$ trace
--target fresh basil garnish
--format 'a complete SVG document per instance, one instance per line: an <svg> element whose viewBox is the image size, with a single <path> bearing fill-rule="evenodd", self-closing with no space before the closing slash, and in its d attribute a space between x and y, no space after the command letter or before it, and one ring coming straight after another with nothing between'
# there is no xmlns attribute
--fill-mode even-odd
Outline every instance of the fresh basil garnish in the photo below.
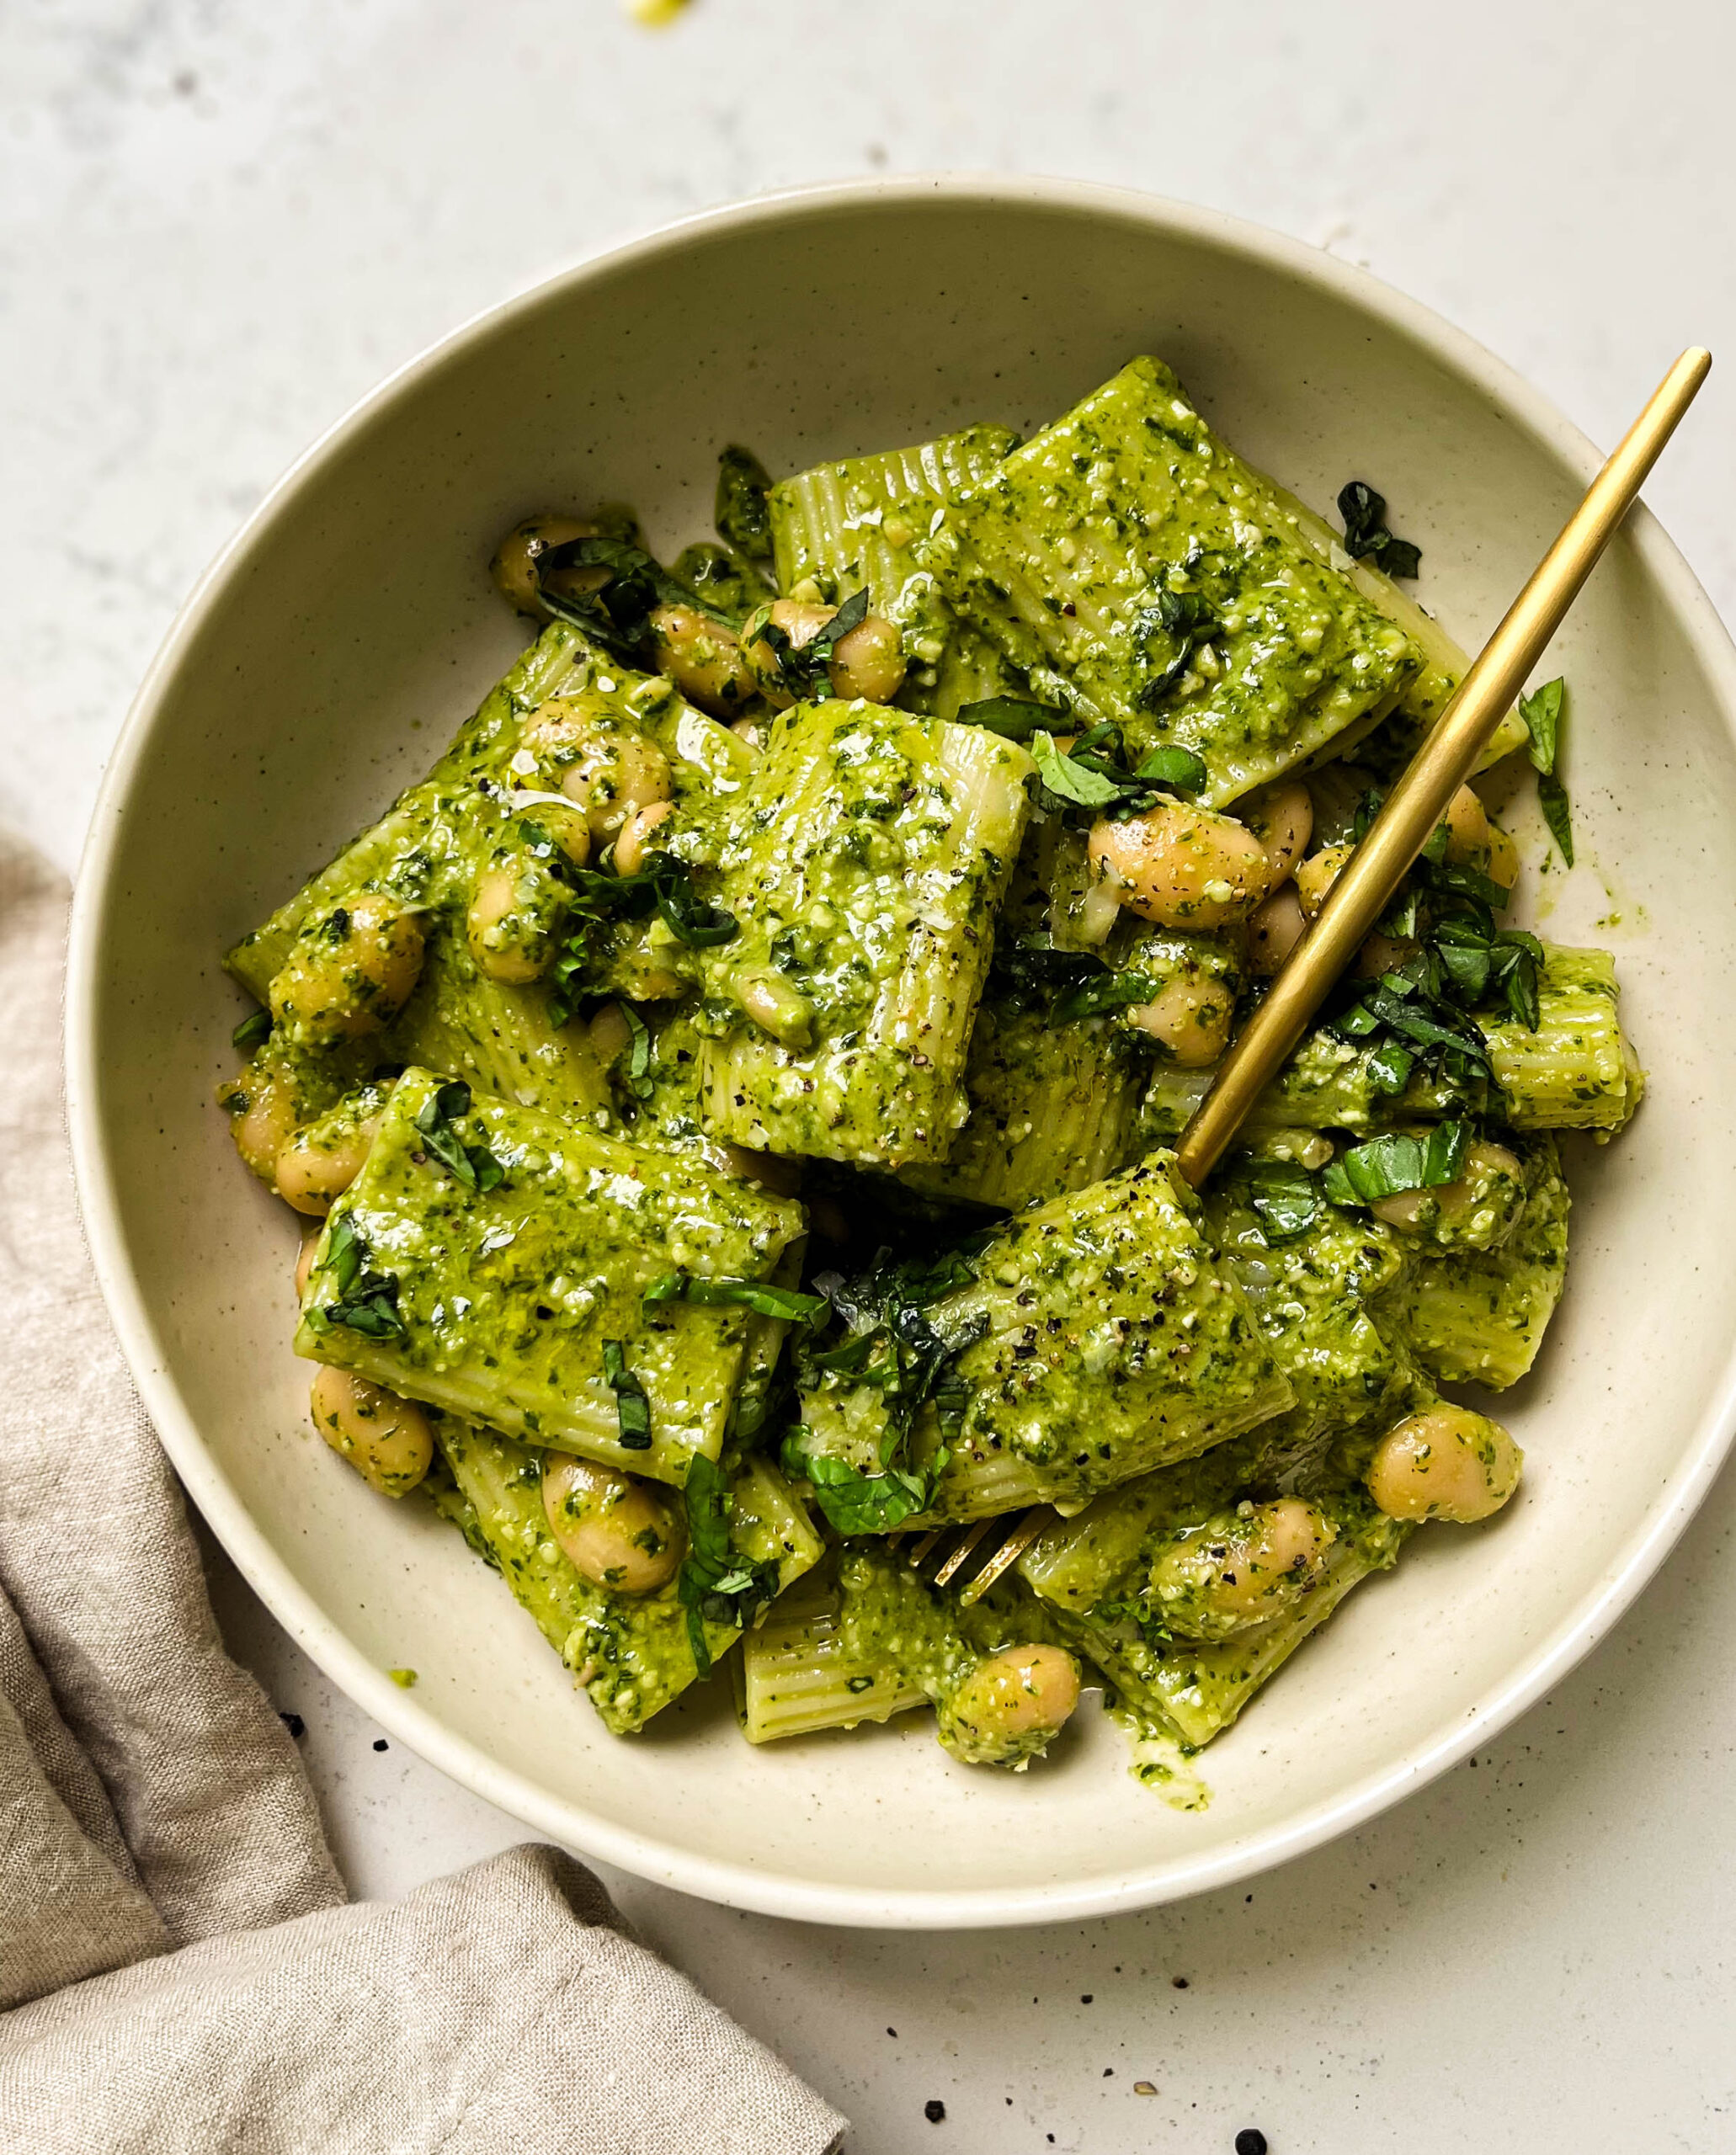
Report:
<svg viewBox="0 0 1736 2155"><path fill-rule="evenodd" d="M1339 1205L1366 1204L1408 1191L1443 1186L1459 1179L1472 1134L1470 1123L1462 1120L1438 1123L1425 1134L1394 1133L1371 1140L1346 1152L1323 1170L1323 1183L1326 1195Z"/></svg>
<svg viewBox="0 0 1736 2155"><path fill-rule="evenodd" d="M1061 801L1096 810L1120 801L1126 790L1123 783L1094 769L1087 760L1076 760L1073 754L1063 754L1048 732L1039 730L1031 736L1031 752L1044 789Z"/></svg>
<svg viewBox="0 0 1736 2155"><path fill-rule="evenodd" d="M1395 538L1385 524L1387 504L1383 498L1365 482L1354 479L1340 491L1336 503L1345 523L1345 551L1355 559L1369 558L1388 577L1412 580L1419 575L1421 552L1415 545Z"/></svg>
<svg viewBox="0 0 1736 2155"><path fill-rule="evenodd" d="M377 1340L402 1338L407 1329L397 1306L402 1285L396 1275L378 1271L370 1265L368 1248L349 1214L339 1215L329 1226L322 1267L335 1290L334 1298L308 1315Z"/></svg>
<svg viewBox="0 0 1736 2155"><path fill-rule="evenodd" d="M1297 1163L1268 1162L1257 1164L1249 1176L1250 1202L1270 1242L1291 1241L1306 1232L1320 1216L1323 1199L1316 1176Z"/></svg>
<svg viewBox="0 0 1736 2155"><path fill-rule="evenodd" d="M252 1054L265 1043L273 1030L273 1019L269 1010L261 1008L248 1014L234 1028L232 1037L233 1046L243 1053Z"/></svg>
<svg viewBox="0 0 1736 2155"><path fill-rule="evenodd" d="M955 714L955 723L974 724L1004 737L1025 742L1040 729L1052 732L1064 727L1068 714L1053 706L1010 695L998 695L962 705Z"/></svg>
<svg viewBox="0 0 1736 2155"><path fill-rule="evenodd" d="M928 1507L947 1455L943 1450L929 1472L919 1474L896 1465L867 1475L844 1461L803 1450L801 1439L807 1433L799 1427L785 1439L781 1461L791 1477L807 1479L823 1514L835 1530L842 1535L887 1535Z"/></svg>
<svg viewBox="0 0 1736 2155"><path fill-rule="evenodd" d="M1058 995L1050 1013L1055 1024L1063 1024L1154 1001L1162 990L1159 983L1137 972L1117 971L1105 967Z"/></svg>
<svg viewBox="0 0 1736 2155"><path fill-rule="evenodd" d="M732 1546L728 1532L729 1488L722 1467L701 1454L690 1461L684 1488L687 1527L687 1549L677 1580L678 1599L685 1610L688 1636L700 1676L708 1675L713 1663L704 1628L707 1623L743 1630L757 1610L775 1596L780 1579L777 1564L740 1557Z"/></svg>
<svg viewBox="0 0 1736 2155"><path fill-rule="evenodd" d="M771 650L782 687L797 703L821 698L830 693L828 670L837 644L866 619L870 604L865 587L847 598L812 638L798 646L781 625L768 619L753 640Z"/></svg>
<svg viewBox="0 0 1736 2155"><path fill-rule="evenodd" d="M647 1308L673 1302L706 1306L741 1306L768 1317L791 1322L806 1322L824 1314L830 1306L823 1296L806 1294L767 1283L741 1280L703 1277L674 1270L656 1279L644 1291L642 1300Z"/></svg>
<svg viewBox="0 0 1736 2155"><path fill-rule="evenodd" d="M757 456L742 444L730 444L721 451L714 507L714 526L723 541L755 564L770 561L774 549L769 503L772 481Z"/></svg>
<svg viewBox="0 0 1736 2155"><path fill-rule="evenodd" d="M481 1195L498 1187L504 1179L504 1167L487 1146L466 1144L455 1125L471 1110L471 1088L461 1080L439 1085L414 1119L414 1126L422 1136L426 1152L442 1163L462 1185Z"/></svg>
<svg viewBox="0 0 1736 2155"><path fill-rule="evenodd" d="M1575 865L1569 803L1565 786L1557 769L1565 692L1564 678L1559 677L1519 700L1519 709L1529 735L1529 757L1537 774L1536 785L1539 804L1547 823L1568 867Z"/></svg>
<svg viewBox="0 0 1736 2155"><path fill-rule="evenodd" d="M644 1451L652 1448L652 1439L649 1401L641 1380L626 1364L624 1346L619 1341L605 1341L602 1349L604 1379L616 1397L620 1443L625 1449Z"/></svg>
<svg viewBox="0 0 1736 2155"><path fill-rule="evenodd" d="M539 596L551 612L573 623L611 654L629 662L645 653L651 641L650 615L661 604L679 604L729 624L705 604L696 591L674 577L642 548L622 538L592 535L549 545L535 556L533 566ZM606 577L596 589L563 588L562 580L566 572L578 569L607 571Z"/></svg>
<svg viewBox="0 0 1736 2155"><path fill-rule="evenodd" d="M1169 696L1187 671L1195 651L1217 632L1221 624L1210 599L1200 591L1177 592L1164 587L1157 593L1155 604L1142 609L1133 623L1133 641L1141 655L1149 662L1151 644L1160 638L1168 644L1171 656L1142 685L1136 698L1141 708L1153 710Z"/></svg>
<svg viewBox="0 0 1736 2155"><path fill-rule="evenodd" d="M645 918L655 910L678 939L691 947L713 947L732 939L739 928L732 914L706 902L695 887L690 865L674 854L654 852L639 870L626 877L568 865L559 871L569 891L567 929L551 970L550 1019L556 1027L568 1023L589 994L603 992L596 931L611 922Z"/></svg>
<svg viewBox="0 0 1736 2155"><path fill-rule="evenodd" d="M1169 790L1186 794L1195 794L1205 786L1210 775L1206 764L1196 753L1180 745L1164 744L1152 749L1141 761L1134 771L1135 778L1149 780Z"/></svg>

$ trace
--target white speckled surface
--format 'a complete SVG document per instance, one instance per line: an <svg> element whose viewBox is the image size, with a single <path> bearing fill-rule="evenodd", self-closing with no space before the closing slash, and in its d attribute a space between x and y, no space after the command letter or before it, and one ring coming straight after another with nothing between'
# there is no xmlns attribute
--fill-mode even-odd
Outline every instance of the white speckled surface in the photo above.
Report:
<svg viewBox="0 0 1736 2155"><path fill-rule="evenodd" d="M826 13L775 0L708 0L660 36L632 29L611 0L531 0L507 13L407 0L267 12L229 0L20 3L0 24L0 314L8 327L0 809L70 861L130 689L192 578L286 460L382 372L466 314L591 247L690 207L799 178L948 163L1067 171L1190 195L1334 245L1479 333L1606 440L1680 343L1701 338L1736 361L1736 291L1725 260L1736 191L1724 104L1736 29L1710 7L1461 6L1448 29L1429 13L1249 5L1198 14L1148 3L984 8L879 0ZM1664 1577L1595 1658L1486 1755L1355 1837L1240 1891L1076 1929L930 1940L805 1930L620 1883L629 1911L668 1952L855 2116L855 2150L1228 2149L1238 2126L1259 2124L1275 2155L1394 2148L1717 2148L1736 2142L1728 1778L1736 1758L1736 1499L1728 1477ZM375 1737L237 1587L226 1613L282 1706L299 1711L340 1855L358 1891L392 1891L517 1837L514 1827ZM1736 434L1719 376L1649 498L1727 611L1736 599L1736 545L1723 522Z"/></svg>

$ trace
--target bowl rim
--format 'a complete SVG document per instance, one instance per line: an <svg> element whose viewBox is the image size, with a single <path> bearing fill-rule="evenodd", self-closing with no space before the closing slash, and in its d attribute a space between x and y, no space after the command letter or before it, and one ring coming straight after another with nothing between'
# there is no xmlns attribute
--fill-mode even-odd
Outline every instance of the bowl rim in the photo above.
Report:
<svg viewBox="0 0 1736 2155"><path fill-rule="evenodd" d="M1430 308L1321 248L1223 212L1127 188L1061 178L940 171L793 187L684 216L551 274L473 317L394 370L322 434L280 476L194 584L145 674L107 764L75 880L66 992L67 1109L77 1186L97 1280L143 1403L188 1493L270 1613L333 1681L391 1735L462 1785L553 1840L647 1880L720 1903L778 1917L868 1929L954 1929L1065 1922L1153 1906L1238 1882L1327 1843L1424 1785L1494 1737L1563 1677L1600 1642L1653 1576L1704 1498L1736 1434L1736 1342L1707 1413L1627 1542L1559 1625L1452 1727L1298 1814L1239 1836L1221 1848L1071 1885L910 1891L823 1884L703 1855L594 1817L458 1736L354 1647L278 1556L206 1445L174 1382L128 1259L114 1176L103 1143L99 1111L100 924L107 911L120 819L191 643L289 504L333 457L375 424L420 380L557 297L710 236L815 219L854 205L940 203L1051 209L1190 239L1317 287L1371 317L1476 387L1562 468L1587 480L1602 460L1589 439L1509 365ZM1627 524L1639 560L1678 615L1736 734L1736 650L1710 599L1662 527L1642 503Z"/></svg>

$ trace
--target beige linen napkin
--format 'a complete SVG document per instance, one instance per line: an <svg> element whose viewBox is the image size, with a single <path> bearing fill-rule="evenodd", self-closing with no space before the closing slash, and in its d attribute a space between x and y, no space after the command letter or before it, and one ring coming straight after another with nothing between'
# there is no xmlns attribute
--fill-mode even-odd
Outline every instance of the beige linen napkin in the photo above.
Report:
<svg viewBox="0 0 1736 2155"><path fill-rule="evenodd" d="M628 1935L599 1882L554 1849L519 1849L390 1904L347 1905L295 1747L260 1689L223 1652L179 1491L132 1391L91 1275L76 1215L58 1083L65 886L36 857L0 833L0 1292L6 1382L0 1439L0 2147L43 2155L177 2155L372 2150L540 2155L824 2155L844 2122L765 2050Z"/></svg>

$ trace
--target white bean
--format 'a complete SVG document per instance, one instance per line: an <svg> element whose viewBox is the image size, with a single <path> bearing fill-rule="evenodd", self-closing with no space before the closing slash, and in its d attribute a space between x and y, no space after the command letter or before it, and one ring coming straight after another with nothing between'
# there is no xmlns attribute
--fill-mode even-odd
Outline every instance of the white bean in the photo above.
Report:
<svg viewBox="0 0 1736 2155"><path fill-rule="evenodd" d="M1142 917L1164 925L1201 929L1219 927L1247 918L1267 892L1270 870L1266 851L1255 834L1236 820L1201 808L1161 801L1142 814L1121 821L1103 820L1091 828L1089 854L1095 874L1115 887L1120 903Z"/></svg>
<svg viewBox="0 0 1736 2155"><path fill-rule="evenodd" d="M1366 1486L1377 1508L1390 1517L1413 1522L1435 1519L1473 1524L1502 1508L1518 1487L1524 1456L1509 1432L1495 1421L1467 1408L1445 1404L1405 1418L1383 1436L1366 1471Z"/></svg>
<svg viewBox="0 0 1736 2155"><path fill-rule="evenodd" d="M594 1584L626 1594L638 1595L653 1591L674 1576L681 1562L685 1534L666 1495L643 1482L567 1454L551 1450L543 1455L541 1487L545 1514L553 1538L575 1568Z"/></svg>
<svg viewBox="0 0 1736 2155"><path fill-rule="evenodd" d="M420 1482L427 1472L434 1453L431 1425L421 1407L373 1383L341 1370L322 1366L313 1382L311 1402L313 1422L324 1440L375 1487L387 1496L400 1497Z"/></svg>

